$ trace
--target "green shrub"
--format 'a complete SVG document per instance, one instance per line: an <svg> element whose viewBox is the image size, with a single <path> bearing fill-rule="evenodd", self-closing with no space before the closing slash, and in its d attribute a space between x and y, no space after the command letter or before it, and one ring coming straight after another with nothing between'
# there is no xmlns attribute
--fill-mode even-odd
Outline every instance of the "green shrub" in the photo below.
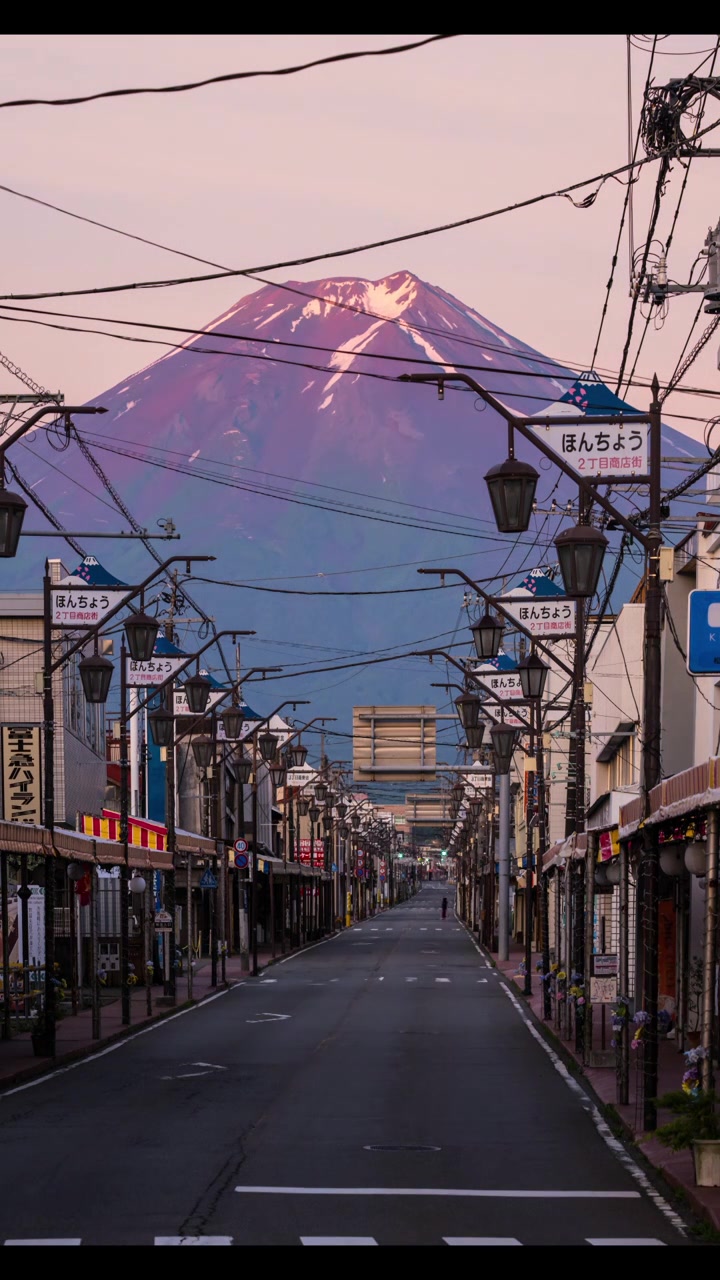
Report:
<svg viewBox="0 0 720 1280"><path fill-rule="evenodd" d="M677 1118L657 1130L655 1135L659 1141L674 1151L682 1150L690 1147L693 1141L720 1139L720 1117L716 1111L716 1096L714 1092L707 1093L701 1092L695 1096L682 1090L678 1090L666 1094L656 1100L657 1107L670 1110Z"/></svg>

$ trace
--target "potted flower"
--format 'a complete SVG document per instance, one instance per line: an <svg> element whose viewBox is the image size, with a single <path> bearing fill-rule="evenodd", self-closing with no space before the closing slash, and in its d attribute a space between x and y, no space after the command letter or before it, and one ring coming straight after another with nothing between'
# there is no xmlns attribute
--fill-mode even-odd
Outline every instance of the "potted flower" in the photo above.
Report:
<svg viewBox="0 0 720 1280"><path fill-rule="evenodd" d="M696 1184L700 1186L720 1187L720 1117L716 1109L716 1093L703 1091L700 1087L698 1063L705 1056L705 1050L698 1048L689 1051L685 1056L688 1067L683 1077L682 1088L664 1095L657 1100L657 1105L672 1112L676 1118L657 1130L656 1137L673 1151L691 1148L693 1156Z"/></svg>

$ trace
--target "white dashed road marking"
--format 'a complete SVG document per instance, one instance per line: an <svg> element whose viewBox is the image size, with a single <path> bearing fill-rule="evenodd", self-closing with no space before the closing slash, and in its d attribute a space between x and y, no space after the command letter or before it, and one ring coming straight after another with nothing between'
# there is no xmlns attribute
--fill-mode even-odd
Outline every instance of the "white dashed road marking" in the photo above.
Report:
<svg viewBox="0 0 720 1280"><path fill-rule="evenodd" d="M598 1246L664 1246L664 1242L654 1238L587 1238L587 1243L591 1245Z"/></svg>
<svg viewBox="0 0 720 1280"><path fill-rule="evenodd" d="M515 1238L493 1237L444 1237L444 1242L451 1246L518 1246L522 1243Z"/></svg>
<svg viewBox="0 0 720 1280"><path fill-rule="evenodd" d="M3 1242L5 1246L81 1246L81 1238L39 1238L37 1239L8 1239Z"/></svg>
<svg viewBox="0 0 720 1280"><path fill-rule="evenodd" d="M226 1246L231 1245L234 1237L226 1236L192 1237L184 1236L170 1236L168 1237L155 1237L155 1245L160 1246Z"/></svg>
<svg viewBox="0 0 720 1280"><path fill-rule="evenodd" d="M333 1246L337 1245L344 1246L377 1246L377 1241L371 1237L340 1237L301 1237L301 1244L307 1246Z"/></svg>

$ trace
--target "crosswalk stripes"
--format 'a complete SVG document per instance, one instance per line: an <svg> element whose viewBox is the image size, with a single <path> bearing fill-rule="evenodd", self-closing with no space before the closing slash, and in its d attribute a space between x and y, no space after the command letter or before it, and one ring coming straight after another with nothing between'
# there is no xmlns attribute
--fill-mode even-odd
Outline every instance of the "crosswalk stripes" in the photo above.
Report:
<svg viewBox="0 0 720 1280"><path fill-rule="evenodd" d="M235 1241L233 1236L155 1236L154 1246L232 1246ZM304 1246L378 1246L379 1242L372 1236L299 1236L299 1243ZM444 1245L468 1247L522 1246L523 1242L513 1237L453 1237L442 1237ZM628 1246L664 1246L664 1242L656 1238L616 1237L585 1238L586 1245L623 1247ZM14 1238L3 1241L5 1246L82 1246L82 1238Z"/></svg>

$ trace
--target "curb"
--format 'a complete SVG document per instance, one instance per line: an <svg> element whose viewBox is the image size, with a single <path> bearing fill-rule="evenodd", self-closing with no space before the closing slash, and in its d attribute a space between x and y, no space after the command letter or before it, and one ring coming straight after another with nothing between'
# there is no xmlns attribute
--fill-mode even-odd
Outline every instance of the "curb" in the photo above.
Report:
<svg viewBox="0 0 720 1280"><path fill-rule="evenodd" d="M556 1034L553 1028L537 1016L528 999L510 974L505 974L516 989L517 996L523 999L524 1007L539 1031L552 1046L567 1068L575 1076L582 1076L583 1087L590 1093L602 1115L634 1149L635 1154L640 1156L653 1175L663 1180L671 1190L681 1195L687 1202L694 1216L720 1235L720 1219L711 1208L698 1199L694 1187L688 1185L666 1168L655 1163L646 1152L640 1139L642 1135L636 1134L612 1104L600 1098L586 1074L584 1067ZM501 972L493 956L479 943L482 953L496 969ZM473 938L472 932L468 929L469 937Z"/></svg>

